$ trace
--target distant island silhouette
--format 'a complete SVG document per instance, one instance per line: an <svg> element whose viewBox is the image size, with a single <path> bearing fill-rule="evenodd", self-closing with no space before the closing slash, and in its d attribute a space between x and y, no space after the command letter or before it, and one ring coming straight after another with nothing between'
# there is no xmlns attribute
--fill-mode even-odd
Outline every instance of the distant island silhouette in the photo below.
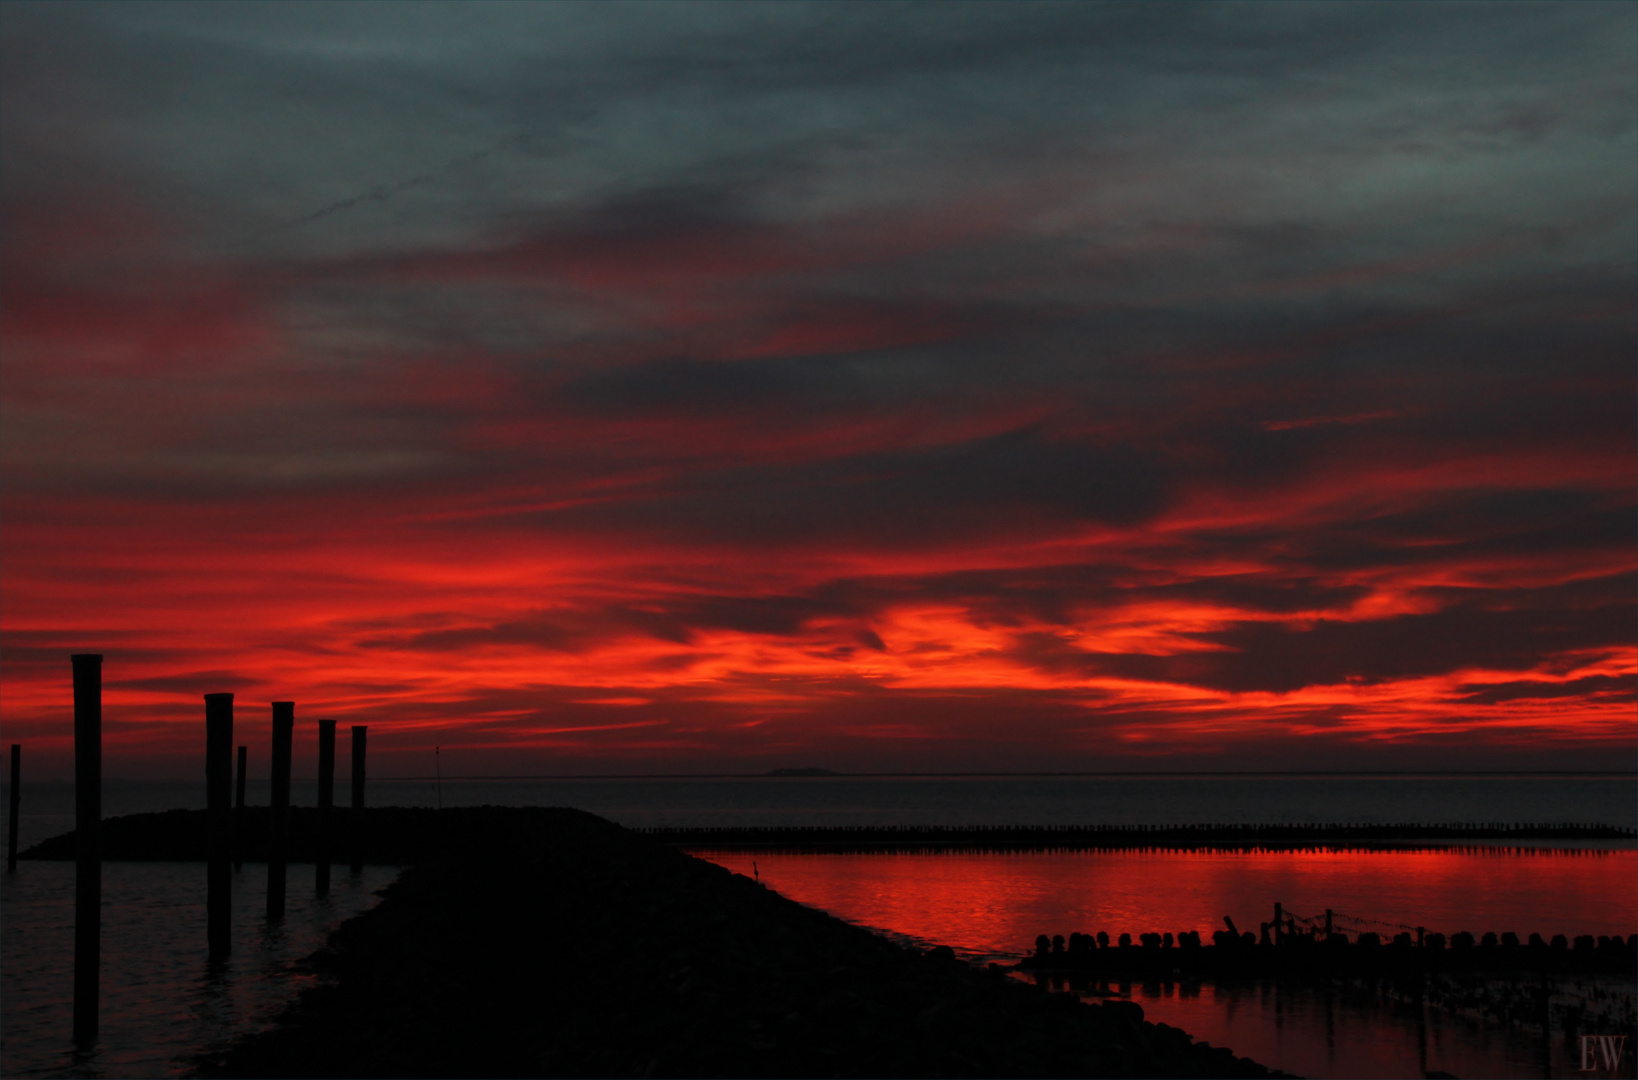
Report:
<svg viewBox="0 0 1638 1080"><path fill-rule="evenodd" d="M803 768L780 768L772 770L763 775L771 777L832 777L841 776L845 774L817 767L805 767Z"/></svg>

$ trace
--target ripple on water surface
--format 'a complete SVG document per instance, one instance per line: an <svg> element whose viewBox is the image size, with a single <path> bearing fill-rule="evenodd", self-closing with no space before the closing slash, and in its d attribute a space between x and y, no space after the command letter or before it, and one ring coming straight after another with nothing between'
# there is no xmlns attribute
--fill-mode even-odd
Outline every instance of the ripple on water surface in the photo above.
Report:
<svg viewBox="0 0 1638 1080"><path fill-rule="evenodd" d="M71 1048L74 865L67 862L25 862L0 882L0 1070L6 1077L98 1077L179 1075L188 1065L181 1057L213 1049L242 1034L264 1028L283 1005L317 978L296 963L319 948L338 923L376 904L377 892L398 876L397 867L369 866L357 878L337 867L329 898L314 899L312 864L290 866L286 918L274 927L265 921L266 867L248 863L234 876L232 957L217 969L206 965L205 864L116 862L104 863L100 1038L89 1054L76 1055Z"/></svg>

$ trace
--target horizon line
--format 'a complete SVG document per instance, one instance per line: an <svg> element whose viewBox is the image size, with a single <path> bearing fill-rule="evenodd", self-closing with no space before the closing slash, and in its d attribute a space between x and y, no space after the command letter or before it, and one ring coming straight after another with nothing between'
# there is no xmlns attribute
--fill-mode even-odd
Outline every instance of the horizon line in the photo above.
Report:
<svg viewBox="0 0 1638 1080"><path fill-rule="evenodd" d="M846 772L829 770L814 774L793 774L788 771L688 773L511 774L465 774L445 776L430 774L368 777L371 782L515 780L694 779L766 779L939 778L1162 777L1295 777L1299 776L1416 777L1496 777L1517 776L1540 777L1602 777L1638 779L1638 770L1497 769L1487 770L1171 770L1120 771ZM103 783L194 783L196 779L171 776L148 779L106 775ZM72 783L72 776L32 781L36 783Z"/></svg>

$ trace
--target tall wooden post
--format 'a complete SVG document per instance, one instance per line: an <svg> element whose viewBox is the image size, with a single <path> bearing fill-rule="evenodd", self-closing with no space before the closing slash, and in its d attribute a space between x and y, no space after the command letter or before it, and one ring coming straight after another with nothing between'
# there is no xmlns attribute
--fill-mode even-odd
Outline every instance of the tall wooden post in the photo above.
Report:
<svg viewBox="0 0 1638 1080"><path fill-rule="evenodd" d="M351 854L350 871L354 874L361 873L363 864L365 787L366 768L367 726L356 726L351 727L352 735L351 762Z"/></svg>
<svg viewBox="0 0 1638 1080"><path fill-rule="evenodd" d="M231 952L231 864L233 841L233 825L230 798L233 703L232 693L204 694L206 717L207 854L207 931L208 957L213 960L225 959Z"/></svg>
<svg viewBox="0 0 1638 1080"><path fill-rule="evenodd" d="M269 920L281 920L285 911L286 876L288 856L290 783L294 719L294 702L273 702L272 707L272 729L271 768L272 781L268 860L268 880L266 915Z"/></svg>
<svg viewBox="0 0 1638 1080"><path fill-rule="evenodd" d="M331 840L335 753L336 720L319 720L319 730L317 838L316 850L315 889L317 897L326 897L330 887L332 848Z"/></svg>
<svg viewBox="0 0 1638 1080"><path fill-rule="evenodd" d="M245 803L247 760L247 747L241 744L237 749L233 831L234 865L237 870L242 864L246 832L244 807Z"/></svg>
<svg viewBox="0 0 1638 1080"><path fill-rule="evenodd" d="M97 653L72 655L74 703L77 862L76 871L75 933L72 1038L79 1045L96 1041L98 1029L100 957L101 872L100 859L101 771L101 665L103 657Z"/></svg>
<svg viewBox="0 0 1638 1080"><path fill-rule="evenodd" d="M1281 902L1274 902L1274 918L1273 922L1274 930L1274 945L1281 945L1283 932L1283 911Z"/></svg>
<svg viewBox="0 0 1638 1080"><path fill-rule="evenodd" d="M7 856L7 872L15 872L17 857L18 835L18 816L20 804L20 744L11 744Z"/></svg>

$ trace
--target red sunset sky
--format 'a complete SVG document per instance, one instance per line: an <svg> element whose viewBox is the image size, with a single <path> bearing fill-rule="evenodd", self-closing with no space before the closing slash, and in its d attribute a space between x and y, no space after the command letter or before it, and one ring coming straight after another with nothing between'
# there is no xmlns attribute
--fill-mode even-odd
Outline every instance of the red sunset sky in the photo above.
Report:
<svg viewBox="0 0 1638 1080"><path fill-rule="evenodd" d="M367 723L383 773L427 774L438 743L447 773L717 772L809 765L856 771L1632 768L1638 747L1637 430L1638 10L1631 5L771 5L7 5L0 25L2 250L0 723L42 775L67 775L71 740L69 653L104 653L107 774L191 777L203 756L202 693L237 693L239 741L265 746L270 700L295 700L298 719Z"/></svg>

